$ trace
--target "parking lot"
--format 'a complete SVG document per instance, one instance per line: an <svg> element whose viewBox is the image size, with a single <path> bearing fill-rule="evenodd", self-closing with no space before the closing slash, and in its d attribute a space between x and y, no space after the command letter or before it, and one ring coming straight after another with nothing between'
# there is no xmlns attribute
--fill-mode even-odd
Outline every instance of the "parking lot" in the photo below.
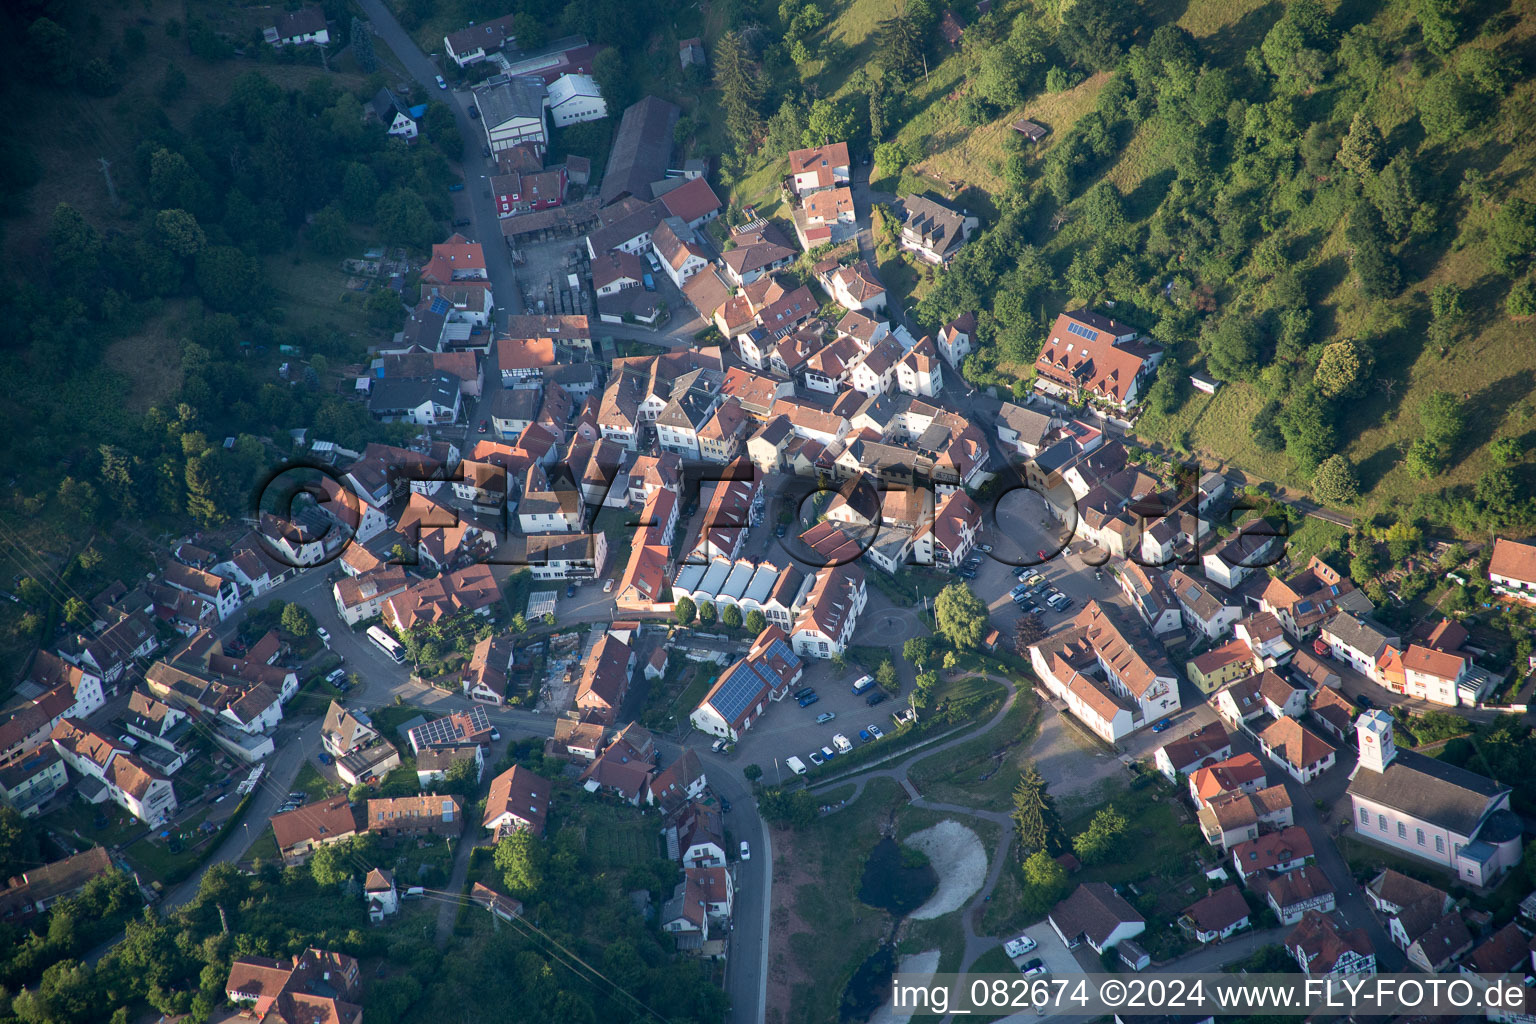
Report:
<svg viewBox="0 0 1536 1024"><path fill-rule="evenodd" d="M1081 973L1082 969L1073 953L1065 946L1048 921L1041 921L1023 930L1022 934L1029 936L1036 944L1036 948L1021 956L1013 958L1015 968L1036 957L1042 960L1050 977L1069 977Z"/></svg>
<svg viewBox="0 0 1536 1024"><path fill-rule="evenodd" d="M984 509L985 521L977 542L993 546L993 552L984 556L975 578L970 581L973 590L988 606L994 626L1000 630L1004 644L1011 644L1016 622L1021 613L1008 594L1018 584L1017 568L1028 565L1049 584L1069 597L1072 603L1060 611L1041 607L1043 621L1048 631L1075 616L1090 599L1105 604L1121 601L1109 572L1101 573L1083 560L1083 552L1064 547L1064 527L1048 516L1043 498L1034 491L1018 490L1007 495L993 508Z"/></svg>
<svg viewBox="0 0 1536 1024"><path fill-rule="evenodd" d="M904 706L898 698L871 708L866 702L867 695L854 695L851 691L854 681L865 673L855 665L839 677L829 661L808 660L801 683L795 689L814 688L820 700L807 707L801 708L792 693L771 707L763 717L755 722L736 747L735 757L746 763L757 763L763 768L767 779L778 782L773 761L778 760L778 771L785 780L793 776L784 762L788 756L797 756L810 768L809 752L833 745L833 736L842 733L856 748L864 744L857 734L872 723L888 734L894 729L890 714ZM831 721L821 725L815 721L824 712L837 716Z"/></svg>

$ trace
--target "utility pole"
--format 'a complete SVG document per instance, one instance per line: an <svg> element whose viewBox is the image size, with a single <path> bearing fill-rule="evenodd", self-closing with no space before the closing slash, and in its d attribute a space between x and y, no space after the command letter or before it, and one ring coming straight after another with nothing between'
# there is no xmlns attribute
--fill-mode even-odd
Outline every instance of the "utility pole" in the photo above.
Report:
<svg viewBox="0 0 1536 1024"><path fill-rule="evenodd" d="M110 162L104 157L100 157L99 161L105 180L110 199L114 207L118 205L118 199L113 180L110 171Z"/></svg>

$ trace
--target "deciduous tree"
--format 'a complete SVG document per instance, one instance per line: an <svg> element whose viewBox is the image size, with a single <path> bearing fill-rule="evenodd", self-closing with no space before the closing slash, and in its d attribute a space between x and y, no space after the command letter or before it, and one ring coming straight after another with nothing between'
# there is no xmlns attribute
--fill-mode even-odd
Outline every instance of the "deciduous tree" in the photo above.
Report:
<svg viewBox="0 0 1536 1024"><path fill-rule="evenodd" d="M956 650L965 651L973 649L983 637L988 621L986 607L963 581L947 585L934 600L934 609L938 630Z"/></svg>

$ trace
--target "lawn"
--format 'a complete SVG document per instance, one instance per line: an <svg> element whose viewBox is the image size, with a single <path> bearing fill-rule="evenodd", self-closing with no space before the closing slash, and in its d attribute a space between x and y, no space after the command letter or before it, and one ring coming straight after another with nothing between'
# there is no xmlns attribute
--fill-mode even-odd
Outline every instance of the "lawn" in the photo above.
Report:
<svg viewBox="0 0 1536 1024"><path fill-rule="evenodd" d="M39 819L43 825L54 832L69 835L86 844L95 844L108 847L119 846L146 831L146 826L116 804L90 805L80 800L70 800L61 807ZM96 828L97 819L107 822L104 827Z"/></svg>
<svg viewBox="0 0 1536 1024"><path fill-rule="evenodd" d="M670 730L687 721L688 714L701 702L718 675L713 666L707 666L678 657L673 657L662 679L651 683L645 707L641 714L641 723L654 730Z"/></svg>
<svg viewBox="0 0 1536 1024"><path fill-rule="evenodd" d="M308 802L313 802L324 798L332 788L331 784L312 762L305 761L298 773L293 784L293 792L301 791L307 794Z"/></svg>
<svg viewBox="0 0 1536 1024"><path fill-rule="evenodd" d="M123 849L124 856L137 868L164 884L172 884L190 872L213 843L217 842L224 832L220 828L205 832L200 829L209 813L206 808L175 827L172 837L180 847L173 851L168 840L161 838L160 833L165 829L157 829Z"/></svg>
<svg viewBox="0 0 1536 1024"><path fill-rule="evenodd" d="M1026 685L1021 685L1017 698L1001 722L989 732L934 756L919 761L909 769L909 776L922 793L931 800L994 810L1006 810L1021 773L1025 754L1037 730L1039 704Z"/></svg>

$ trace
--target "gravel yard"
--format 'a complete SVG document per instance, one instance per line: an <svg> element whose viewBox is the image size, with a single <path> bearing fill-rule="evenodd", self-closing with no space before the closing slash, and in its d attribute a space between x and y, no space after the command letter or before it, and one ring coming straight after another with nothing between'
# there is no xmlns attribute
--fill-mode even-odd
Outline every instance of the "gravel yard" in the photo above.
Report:
<svg viewBox="0 0 1536 1024"><path fill-rule="evenodd" d="M903 842L928 856L939 879L938 887L930 898L910 915L913 919L922 920L937 918L961 908L985 881L988 866L987 857L980 839L972 830L953 820L947 820L909 836Z"/></svg>

